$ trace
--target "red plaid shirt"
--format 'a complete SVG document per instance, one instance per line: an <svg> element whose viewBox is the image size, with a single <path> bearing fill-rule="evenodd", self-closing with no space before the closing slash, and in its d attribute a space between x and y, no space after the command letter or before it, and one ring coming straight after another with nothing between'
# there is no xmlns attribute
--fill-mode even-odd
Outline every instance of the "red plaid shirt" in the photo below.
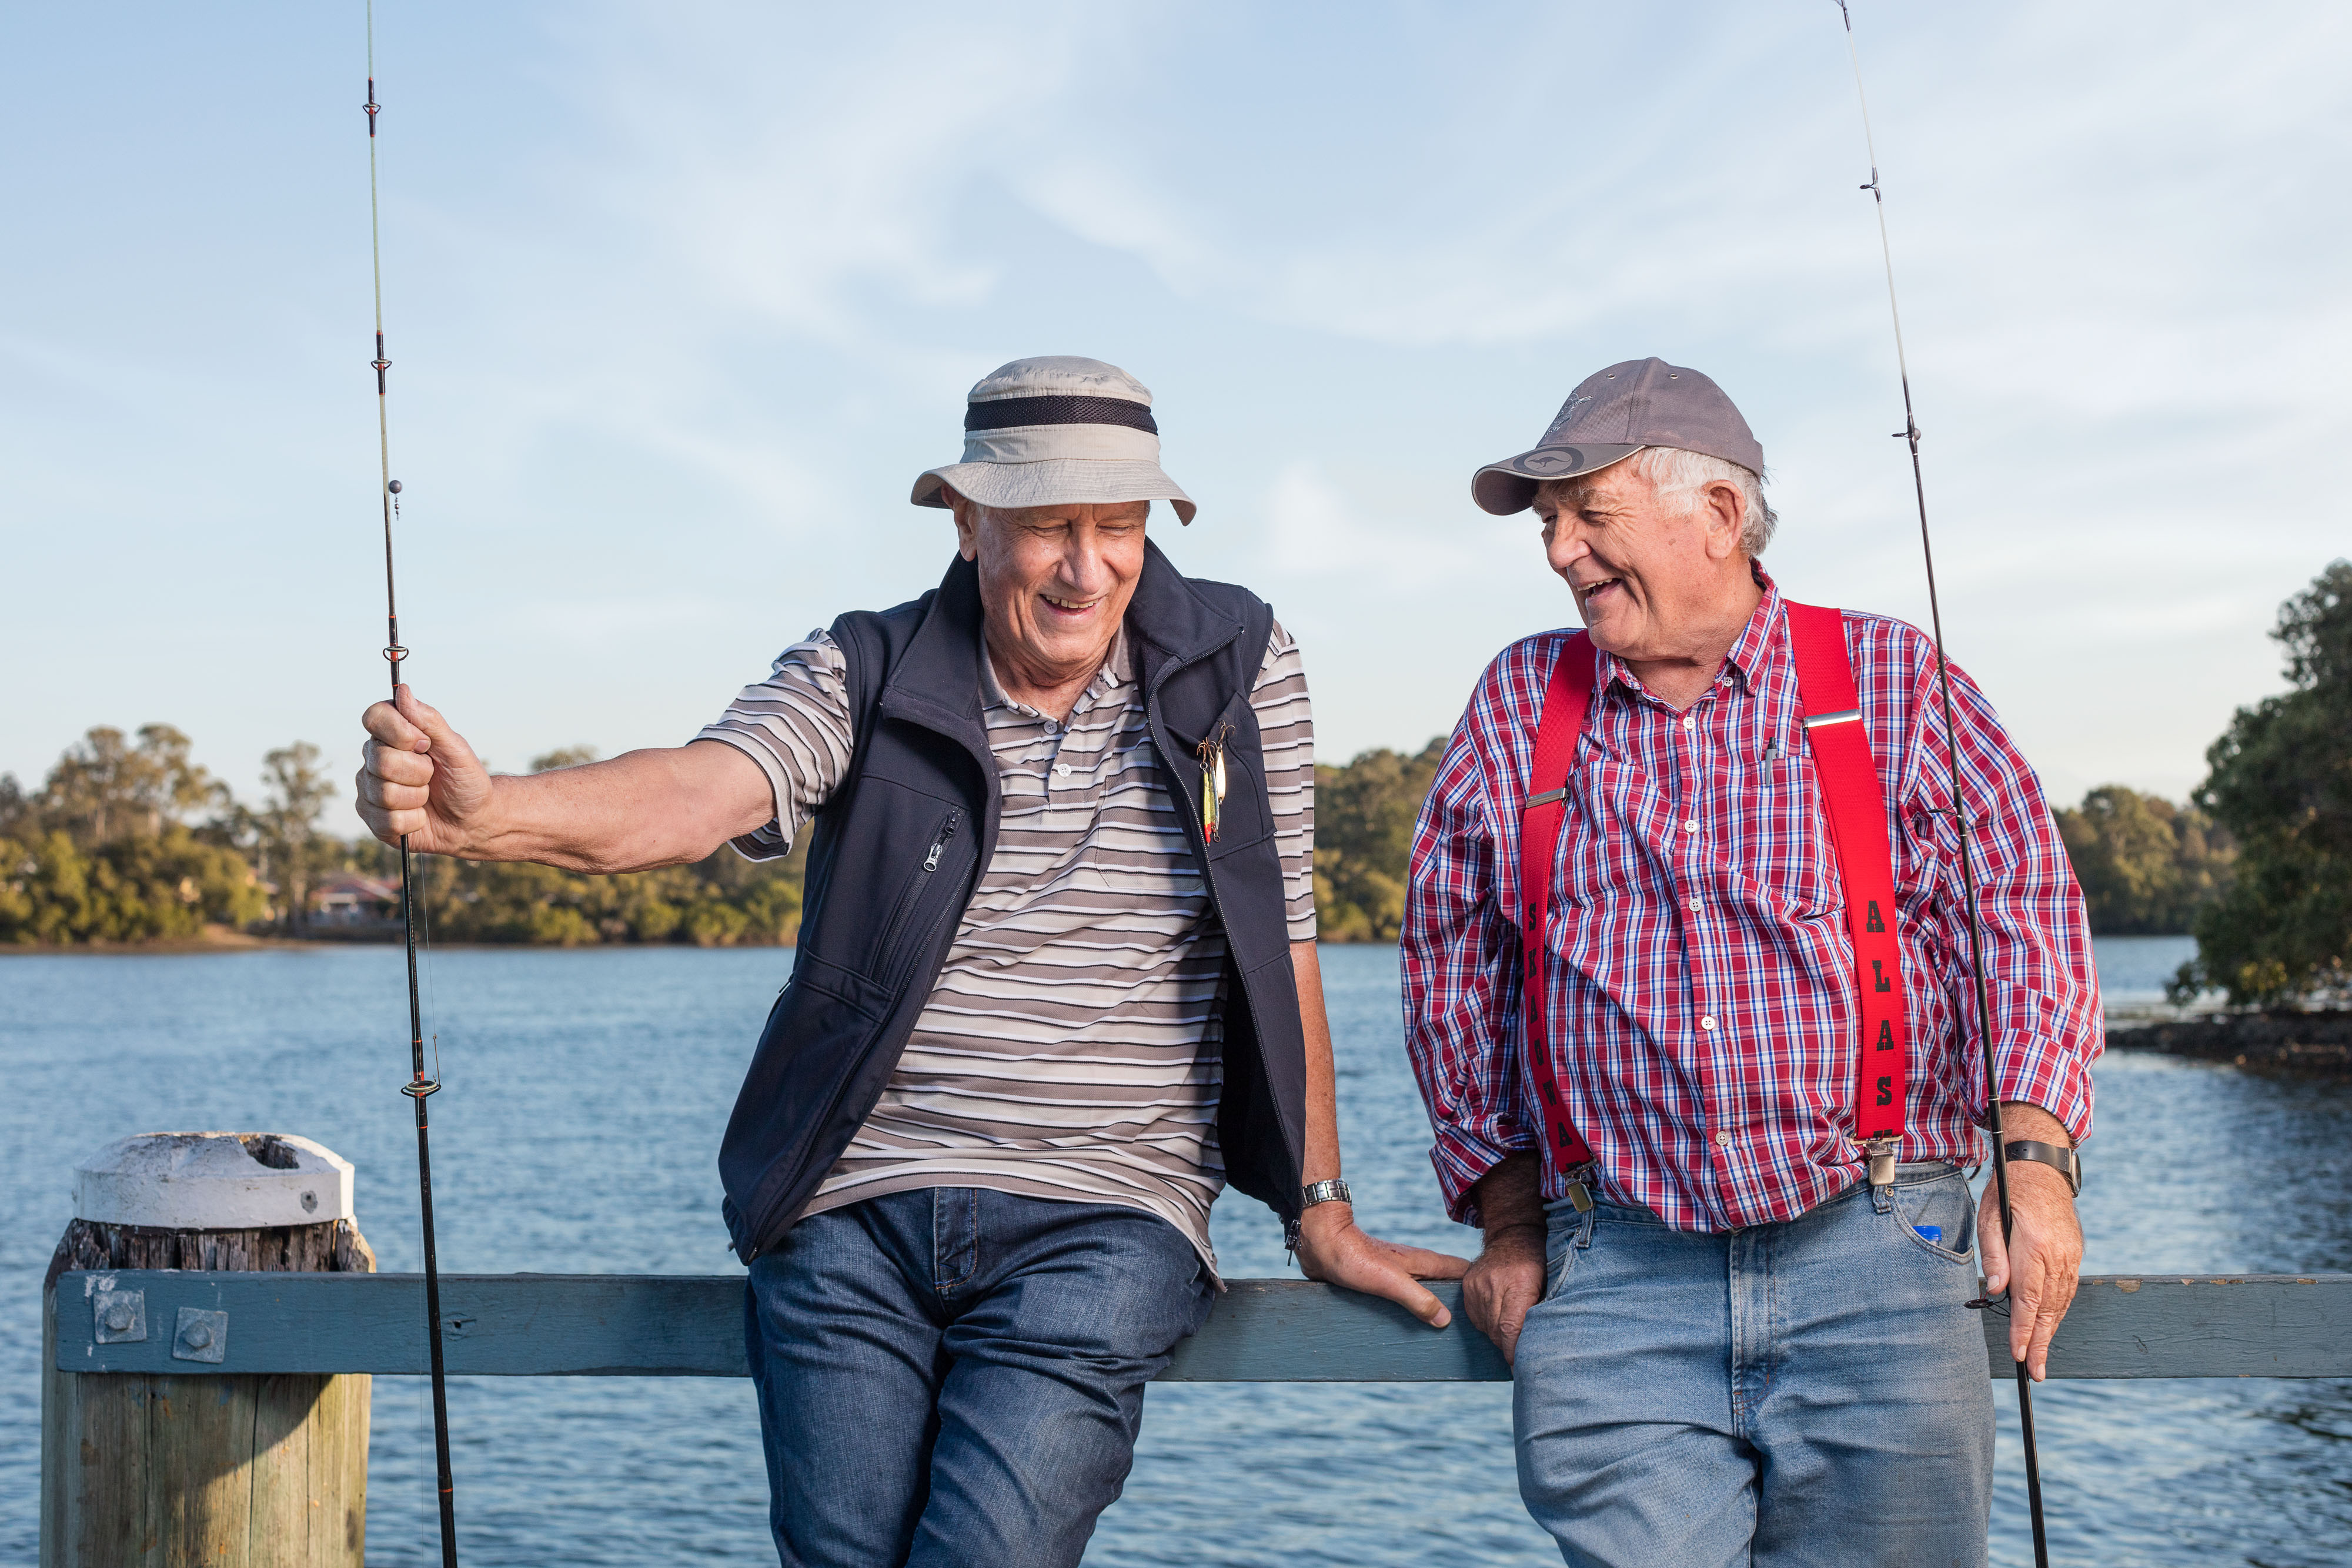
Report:
<svg viewBox="0 0 2352 1568"><path fill-rule="evenodd" d="M1716 1232L1795 1218L1863 1178L1864 1154L1852 1140L1858 1003L1836 854L1822 811L1780 593L1759 570L1764 596L1712 687L1684 715L1654 697L1613 655L1600 659L1594 700L1570 776L1546 950L1549 1039L1572 1123L1594 1152L1603 1197L1648 1207L1676 1229ZM1513 643L1486 670L1453 738L1416 828L1402 940L1406 1036L1436 1137L1433 1158L1453 1216L1476 1223L1470 1187L1507 1153L1542 1150L1522 1043L1518 871L1520 810L1546 679L1569 634L1553 631ZM1984 1099L1933 645L1917 629L1889 618L1847 613L1848 645L1888 811L1912 1043L1903 1159L1977 1164L1985 1155L1974 1118ZM1977 686L1952 670L2001 1098L2046 1107L2080 1140L2088 1134L2102 1011L2078 886L2040 787ZM1564 1197L1565 1178L1544 1152L1543 1192Z"/></svg>

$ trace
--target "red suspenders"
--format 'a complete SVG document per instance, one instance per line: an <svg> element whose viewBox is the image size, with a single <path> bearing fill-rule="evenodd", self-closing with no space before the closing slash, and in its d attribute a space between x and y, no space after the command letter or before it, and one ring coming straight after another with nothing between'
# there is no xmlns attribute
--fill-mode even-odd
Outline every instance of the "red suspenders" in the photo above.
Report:
<svg viewBox="0 0 2352 1568"><path fill-rule="evenodd" d="M1895 1146L1904 1128L1906 1048L1904 980L1885 801L1861 711L1840 611L1785 602L1807 734L1838 859L1854 958L1862 1024L1854 1088L1853 1136L1870 1147L1872 1186L1893 1182Z"/></svg>
<svg viewBox="0 0 2352 1568"><path fill-rule="evenodd" d="M1906 1050L1903 977L1884 799L1863 721L1840 611L1784 601L1807 733L1839 865L1861 1004L1861 1026L1853 1102L1853 1135L1868 1146L1872 1186L1891 1183L1904 1117ZM1553 666L1542 703L1529 786L1557 779L1555 787L1528 794L1522 806L1519 872L1523 957L1524 1046L1555 1168L1564 1173L1591 1163L1593 1155L1569 1121L1547 1040L1543 942L1552 902L1553 871L1570 773L1594 688L1596 656L1585 634L1571 635ZM1591 1201L1581 1183L1572 1183L1570 1195L1580 1209Z"/></svg>
<svg viewBox="0 0 2352 1568"><path fill-rule="evenodd" d="M1546 1139L1557 1170L1565 1173L1592 1163L1593 1155L1569 1121L1547 1040L1543 944L1552 901L1553 871L1559 829L1565 816L1565 782L1527 797L1522 806L1519 876L1523 955L1523 1049L1542 1108ZM1528 783L1565 779L1573 763L1594 685L1596 655L1585 632L1572 634L1552 668L1541 708ZM1591 1207L1583 1186L1570 1188L1579 1211Z"/></svg>

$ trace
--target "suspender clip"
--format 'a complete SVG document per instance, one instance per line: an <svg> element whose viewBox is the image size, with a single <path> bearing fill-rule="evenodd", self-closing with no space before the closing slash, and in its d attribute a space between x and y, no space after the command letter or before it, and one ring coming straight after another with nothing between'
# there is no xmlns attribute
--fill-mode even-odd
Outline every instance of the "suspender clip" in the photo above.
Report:
<svg viewBox="0 0 2352 1568"><path fill-rule="evenodd" d="M1566 1196L1574 1209L1580 1215L1591 1213L1594 1201L1585 1178L1580 1176L1570 1178L1566 1189Z"/></svg>
<svg viewBox="0 0 2352 1568"><path fill-rule="evenodd" d="M1895 1151L1897 1140L1892 1136L1882 1135L1867 1141L1869 1184L1874 1190L1891 1186L1895 1177L1896 1157Z"/></svg>

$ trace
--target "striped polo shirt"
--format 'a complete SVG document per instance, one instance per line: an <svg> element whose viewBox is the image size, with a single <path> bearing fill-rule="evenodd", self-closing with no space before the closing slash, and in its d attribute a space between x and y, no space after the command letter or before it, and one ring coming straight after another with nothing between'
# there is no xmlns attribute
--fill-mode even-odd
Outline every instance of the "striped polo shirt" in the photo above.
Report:
<svg viewBox="0 0 2352 1568"><path fill-rule="evenodd" d="M928 1001L881 1098L807 1207L812 1214L883 1195L931 1186L978 1186L1038 1198L1114 1204L1152 1212L1181 1229L1213 1269L1207 1217L1224 1178L1214 1127L1221 1091L1220 1019L1225 939L1152 750L1140 687L1123 630L1065 724L1006 696L982 649L984 718L1003 802L1000 833ZM855 741L842 653L821 631L782 652L768 679L748 687L699 737L738 746L767 773L778 815L735 846L751 859L777 858L845 777ZM1314 938L1312 716L1298 648L1276 623L1251 696L1261 736L1292 940Z"/></svg>

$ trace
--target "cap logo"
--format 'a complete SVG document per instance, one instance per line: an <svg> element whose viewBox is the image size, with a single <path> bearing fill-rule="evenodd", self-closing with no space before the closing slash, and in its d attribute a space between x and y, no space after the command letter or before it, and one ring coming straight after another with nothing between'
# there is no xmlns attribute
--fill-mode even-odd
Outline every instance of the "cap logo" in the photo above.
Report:
<svg viewBox="0 0 2352 1568"><path fill-rule="evenodd" d="M1523 471L1548 472L1582 466L1585 454L1578 447L1548 447L1532 451L1519 459L1517 466Z"/></svg>

